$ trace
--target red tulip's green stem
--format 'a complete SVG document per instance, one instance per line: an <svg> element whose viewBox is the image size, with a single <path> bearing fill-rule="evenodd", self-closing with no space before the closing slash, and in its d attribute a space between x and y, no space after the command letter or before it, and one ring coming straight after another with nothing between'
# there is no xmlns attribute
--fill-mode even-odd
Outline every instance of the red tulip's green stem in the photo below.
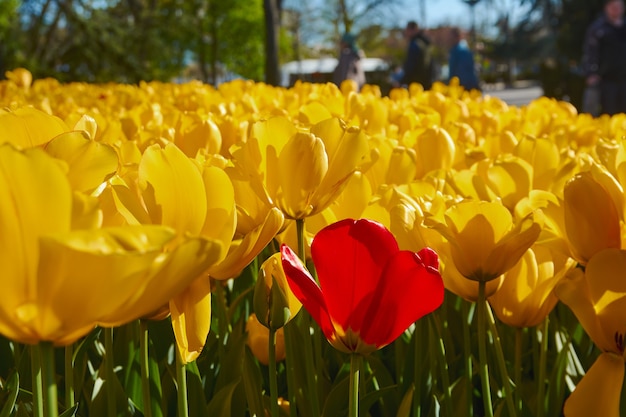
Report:
<svg viewBox="0 0 626 417"><path fill-rule="evenodd" d="M467 417L473 417L474 412L473 405L473 386L472 382L473 372L472 349L471 350L470 330L474 311L473 310L474 306L465 300L461 300L462 305L461 309L463 318L465 321L463 327L464 357L465 377L466 403Z"/></svg>
<svg viewBox="0 0 626 417"><path fill-rule="evenodd" d="M503 381L503 390L506 404L509 411L509 416L516 417L517 413L513 396L513 391L511 384L501 343L495 320L490 305L485 301L485 307L487 314L489 327L492 334L493 343L495 348L497 362L500 369L500 373Z"/></svg>
<svg viewBox="0 0 626 417"><path fill-rule="evenodd" d="M73 406L75 399L74 389L74 385L73 358L73 343L65 347L64 364L64 370L65 392L65 407L69 408Z"/></svg>
<svg viewBox="0 0 626 417"><path fill-rule="evenodd" d="M107 409L107 415L110 417L115 417L117 414L117 409L115 387L114 381L115 379L113 346L113 328L103 328L105 343L105 369L106 387Z"/></svg>
<svg viewBox="0 0 626 417"><path fill-rule="evenodd" d="M176 347L176 369L177 391L177 408L178 412L177 417L188 417L188 393L187 388L186 365L183 360L179 351Z"/></svg>
<svg viewBox="0 0 626 417"><path fill-rule="evenodd" d="M516 327L515 332L515 348L514 371L514 380L516 387L516 405L517 411L521 413L522 409L522 396L521 392L522 376L522 347L523 329L520 327Z"/></svg>
<svg viewBox="0 0 626 417"><path fill-rule="evenodd" d="M58 417L58 405L56 377L54 347L51 342L40 342L39 346L41 357L41 371L43 386L43 405L44 415L47 417Z"/></svg>
<svg viewBox="0 0 626 417"><path fill-rule="evenodd" d="M320 417L319 400L316 369L312 346L313 342L313 338L318 336L315 331L311 336L311 322L309 312L303 312L306 314L301 314L301 322L299 323L302 327L308 340L304 344L304 348L306 359L306 374L309 398L311 398L311 413L312 417ZM299 256L305 266L306 264L305 237L305 226L304 219L296 219Z"/></svg>
<svg viewBox="0 0 626 417"><path fill-rule="evenodd" d="M152 417L151 406L150 383L149 360L149 335L147 322L144 320L140 320L140 363L142 383L142 391L143 411L144 417Z"/></svg>
<svg viewBox="0 0 626 417"><path fill-rule="evenodd" d="M277 376L276 357L275 351L276 347L276 330L270 328L269 331L269 371L270 395L271 417L279 417L278 394Z"/></svg>
<svg viewBox="0 0 626 417"><path fill-rule="evenodd" d="M30 348L31 362L32 384L33 406L33 415L36 417L44 417L43 400L43 388L40 349L40 345L32 345Z"/></svg>
<svg viewBox="0 0 626 417"><path fill-rule="evenodd" d="M436 311L429 315L435 329L437 338L436 349L438 356L438 360L440 364L441 374L442 378L443 390L445 396L443 400L444 406L444 415L448 417L452 417L453 405L451 395L451 389L444 341L442 335L442 328L440 319Z"/></svg>
<svg viewBox="0 0 626 417"><path fill-rule="evenodd" d="M547 316L544 320L541 332L541 342L539 362L538 388L537 397L537 410L536 417L543 417L545 412L545 403L544 399L545 395L545 383L546 365L548 342L548 336L547 336L549 325L549 320Z"/></svg>
<svg viewBox="0 0 626 417"><path fill-rule="evenodd" d="M353 352L351 355L350 368L349 393L349 406L348 417L359 417L359 397L360 375L360 371L362 363L362 356Z"/></svg>
<svg viewBox="0 0 626 417"><path fill-rule="evenodd" d="M479 372L481 379L482 394L483 400L485 417L493 417L493 411L490 387L489 374L487 359L486 344L486 340L488 336L486 326L487 313L486 312L486 299L485 295L486 285L486 281L481 280L479 283L479 291L477 303L478 335L479 365Z"/></svg>

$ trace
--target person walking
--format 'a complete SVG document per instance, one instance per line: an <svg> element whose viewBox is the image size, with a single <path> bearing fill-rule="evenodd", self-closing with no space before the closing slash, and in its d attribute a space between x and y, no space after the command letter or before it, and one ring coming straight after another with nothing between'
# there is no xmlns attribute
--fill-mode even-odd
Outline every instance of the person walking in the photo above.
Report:
<svg viewBox="0 0 626 417"><path fill-rule="evenodd" d="M457 77L461 86L466 90L480 89L473 55L465 39L462 38L461 32L458 27L452 27L449 33L451 49L450 47L448 64L449 70L449 82L452 78Z"/></svg>
<svg viewBox="0 0 626 417"><path fill-rule="evenodd" d="M362 51L356 46L356 37L350 33L345 33L342 37L340 43L340 51L338 63L333 73L333 82L339 87L344 80L351 80L355 81L359 89L366 83L366 77L363 69L362 62L364 55Z"/></svg>
<svg viewBox="0 0 626 417"><path fill-rule="evenodd" d="M403 72L400 80L400 84L407 86L413 83L418 83L422 85L425 90L430 89L432 85L434 76L431 41L428 37L419 27L416 21L409 21L404 32L404 36L408 43L406 58L403 65Z"/></svg>
<svg viewBox="0 0 626 417"><path fill-rule="evenodd" d="M626 27L624 23L624 0L606 0L602 15L591 24L586 33L583 49L583 69L586 80L587 96L592 96L595 88L599 96L599 109L597 113L612 115L619 113L626 113ZM592 100L586 99L587 103L583 111L594 113Z"/></svg>

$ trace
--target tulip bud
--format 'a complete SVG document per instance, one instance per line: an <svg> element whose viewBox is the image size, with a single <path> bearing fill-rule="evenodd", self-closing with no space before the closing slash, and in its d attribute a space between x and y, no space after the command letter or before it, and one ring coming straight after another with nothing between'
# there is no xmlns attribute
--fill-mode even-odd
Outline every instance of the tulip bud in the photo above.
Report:
<svg viewBox="0 0 626 417"><path fill-rule="evenodd" d="M300 303L291 292L287 283L280 259L280 253L276 253L265 261L261 267L261 273L255 287L253 299L253 308L259 322L269 329L270 328L275 330L281 328L286 325L289 320L295 316L301 307Z"/></svg>

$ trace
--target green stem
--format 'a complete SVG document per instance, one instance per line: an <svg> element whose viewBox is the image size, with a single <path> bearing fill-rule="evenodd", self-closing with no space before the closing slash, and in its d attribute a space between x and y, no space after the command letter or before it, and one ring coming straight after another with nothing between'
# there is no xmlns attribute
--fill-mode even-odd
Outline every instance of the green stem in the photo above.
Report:
<svg viewBox="0 0 626 417"><path fill-rule="evenodd" d="M481 280L479 283L479 291L477 303L478 327L478 336L479 364L479 372L481 379L482 394L484 407L484 412L486 417L493 417L493 410L490 387L489 373L487 360L486 341L488 335L486 328L486 298L485 296L486 282Z"/></svg>
<svg viewBox="0 0 626 417"><path fill-rule="evenodd" d="M140 320L140 363L142 383L142 391L143 411L144 417L152 417L151 406L150 380L149 363L149 335L147 322L144 320Z"/></svg>
<svg viewBox="0 0 626 417"><path fill-rule="evenodd" d="M297 235L298 249L298 256L306 266L305 238L304 234L305 232L304 219L297 219L296 222Z"/></svg>
<svg viewBox="0 0 626 417"><path fill-rule="evenodd" d="M107 409L107 415L110 417L115 417L117 414L117 409L115 387L114 381L115 379L114 363L113 344L113 328L104 328L105 350L105 369L106 387Z"/></svg>
<svg viewBox="0 0 626 417"><path fill-rule="evenodd" d="M415 323L415 328L413 333L414 355L414 369L413 380L414 384L413 401L413 417L421 417L422 406L421 393L422 386L421 363L423 354L422 345L420 341L424 340L423 321L419 320Z"/></svg>
<svg viewBox="0 0 626 417"><path fill-rule="evenodd" d="M360 372L362 361L362 356L356 353L352 353L350 363L349 397L349 408L348 417L359 417L359 394L360 376Z"/></svg>
<svg viewBox="0 0 626 417"><path fill-rule="evenodd" d="M269 328L269 372L270 394L271 417L279 417L278 395L277 373L275 349L276 349L276 330Z"/></svg>
<svg viewBox="0 0 626 417"><path fill-rule="evenodd" d="M32 383L33 407L33 415L36 417L44 417L43 400L43 387L41 363L40 350L40 345L32 345L30 348L31 361Z"/></svg>
<svg viewBox="0 0 626 417"><path fill-rule="evenodd" d="M311 399L310 405L312 417L320 417L316 367L312 347L317 331L311 335L311 320L308 312L303 312L306 314L301 314L301 325L308 340L304 345L304 351L306 359L305 368L306 366L306 374L308 389L308 395ZM305 226L304 219L296 219L299 256L303 263L306 264L305 239Z"/></svg>
<svg viewBox="0 0 626 417"><path fill-rule="evenodd" d="M69 408L73 406L75 401L74 385L73 358L73 344L72 344L65 347L64 364L65 397L65 407Z"/></svg>
<svg viewBox="0 0 626 417"><path fill-rule="evenodd" d="M176 349L176 368L177 390L177 403L178 417L188 417L188 409L189 411L188 402L187 380L186 375L186 365L184 362L178 349Z"/></svg>
<svg viewBox="0 0 626 417"><path fill-rule="evenodd" d="M292 326L296 326L296 321L292 319L284 328L285 354L286 352L285 363L287 381L287 385L289 400L290 416L297 416L297 391L295 379L295 370L294 361L295 355L293 339L294 329Z"/></svg>
<svg viewBox="0 0 626 417"><path fill-rule="evenodd" d="M467 321L463 324L463 339L464 357L465 379L466 401L467 417L473 417L474 412L473 405L473 382L472 384L473 371L472 350L471 345L470 330L472 322L473 312L473 305L464 300L461 300L461 309L463 320Z"/></svg>
<svg viewBox="0 0 626 417"><path fill-rule="evenodd" d="M511 417L516 417L517 413L513 397L513 393L504 355L501 342L497 328L496 322L489 304L485 301L485 307L489 321L488 324L493 337L493 342L495 349L497 362L500 369L500 373L503 381L503 388L505 401Z"/></svg>
<svg viewBox="0 0 626 417"><path fill-rule="evenodd" d="M515 328L515 348L514 371L514 380L516 387L516 403L517 411L521 413L522 409L522 395L521 390L522 386L522 347L523 329L519 327Z"/></svg>
<svg viewBox="0 0 626 417"><path fill-rule="evenodd" d="M442 329L441 322L437 313L438 312L434 312L429 315L435 329L437 338L436 349L435 349L438 355L438 360L440 364L441 374L443 387L443 391L445 396L443 401L444 415L448 417L452 417L453 405L451 395L451 388L448 370L448 366L444 341L442 335Z"/></svg>
<svg viewBox="0 0 626 417"><path fill-rule="evenodd" d="M51 342L40 342L39 344L41 359L41 369L43 388L43 403L44 415L47 417L58 417L58 405L56 377L54 347Z"/></svg>
<svg viewBox="0 0 626 417"><path fill-rule="evenodd" d="M546 364L547 359L548 337L549 320L547 316L543 321L543 326L541 330L541 344L539 362L538 387L537 398L537 410L536 417L543 417L545 412L545 403L544 399L545 395L545 386Z"/></svg>

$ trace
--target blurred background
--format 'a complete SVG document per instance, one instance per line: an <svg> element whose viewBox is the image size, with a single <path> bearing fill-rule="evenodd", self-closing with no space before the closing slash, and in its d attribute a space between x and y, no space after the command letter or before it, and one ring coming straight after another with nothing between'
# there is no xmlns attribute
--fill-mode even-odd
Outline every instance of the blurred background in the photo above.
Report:
<svg viewBox="0 0 626 417"><path fill-rule="evenodd" d="M140 0L0 0L0 78L5 71L18 67L27 67L36 78L53 77L63 82L75 81L136 83L143 81L183 82L195 79L216 85L237 78L241 78L288 86L299 80L324 82L329 80L336 61L339 40L344 32L354 33L367 59L365 66L368 82L380 85L383 93L389 90L392 73L403 63L406 46L402 31L409 20L416 20L434 41L438 78L446 81L448 50L445 40L451 27L460 26L475 55L481 81L485 91L497 85L511 86L521 82L533 82L540 86L544 95L567 100L579 108L584 82L579 69L586 26L601 12L602 0L312 0Z"/></svg>

